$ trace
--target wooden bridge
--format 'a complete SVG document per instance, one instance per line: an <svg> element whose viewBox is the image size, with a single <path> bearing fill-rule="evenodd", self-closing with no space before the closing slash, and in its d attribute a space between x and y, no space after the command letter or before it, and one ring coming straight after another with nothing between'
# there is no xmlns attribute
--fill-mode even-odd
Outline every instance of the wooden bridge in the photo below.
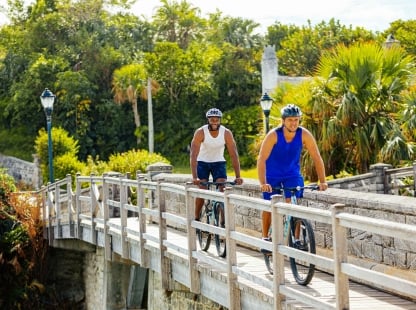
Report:
<svg viewBox="0 0 416 310"><path fill-rule="evenodd" d="M416 235L416 226L351 214L344 211L341 204L333 205L329 211L279 202L276 197L271 201L236 194L228 187L224 193L202 190L189 185L182 185L144 180L139 177L135 180L120 177L102 176L76 176L76 192L72 191L72 177L68 177L42 189L45 236L51 246L57 245L56 241L64 239L77 239L104 248L106 260L111 260L115 254L133 263L160 273L163 288L168 291L172 290L174 280L186 286L193 293L200 294L230 309L416 309L416 278L408 279L379 272L358 266L348 259L347 229L363 230L398 239L413 241ZM323 255L319 249L315 255L299 251L285 246L283 235L283 217L287 214L308 219L312 221L331 225L334 242L332 256ZM255 209L260 211L272 209L274 239L272 243L268 243L239 229L235 223L235 208ZM193 221L194 200L197 197L225 202L226 228L220 228ZM196 227L226 237L227 258L219 258L213 251L203 252L197 246ZM297 257L314 264L318 270L309 286L296 285L286 261L287 256ZM268 248L275 253L274 265L275 275L269 276L258 248ZM176 206L176 210L182 209L184 213L170 211L173 206L168 206L165 198L167 194L184 198L185 204Z"/></svg>

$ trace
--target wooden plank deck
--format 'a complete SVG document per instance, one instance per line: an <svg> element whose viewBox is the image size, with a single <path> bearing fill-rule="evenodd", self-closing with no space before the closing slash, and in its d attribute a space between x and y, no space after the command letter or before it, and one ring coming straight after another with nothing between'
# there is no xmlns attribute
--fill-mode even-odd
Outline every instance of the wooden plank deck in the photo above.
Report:
<svg viewBox="0 0 416 310"><path fill-rule="evenodd" d="M416 303L412 301L369 287L365 285L350 281L349 293L350 309L358 309L397 310L401 309L412 310L416 310ZM261 297L273 299L273 276L269 274L264 263L263 256L260 252L244 247L239 246L237 250L237 266L243 268L245 272L249 273L267 283L270 289L265 289L265 287L246 280L241 281L244 285L254 290L259 290L259 293L265 295ZM312 282L307 286L301 286L296 283L293 277L288 263L286 261L285 272L285 276L286 282L289 287L296 287L297 290L301 289L303 293L316 297L331 303L335 303L335 292L334 277L328 273L316 270ZM186 234L178 230L169 228L168 231L167 240L179 248L187 248L187 241ZM293 300L287 299L285 303L286 309L313 309L315 308ZM211 245L208 251L199 254L206 255L215 260L225 262L225 259L217 256L215 245L215 241L211 239ZM158 236L158 226L147 224L147 233L157 238ZM138 224L129 219L128 228L135 230ZM175 255L176 250L171 253ZM222 275L226 276L225 271ZM198 252L200 250L198 245Z"/></svg>

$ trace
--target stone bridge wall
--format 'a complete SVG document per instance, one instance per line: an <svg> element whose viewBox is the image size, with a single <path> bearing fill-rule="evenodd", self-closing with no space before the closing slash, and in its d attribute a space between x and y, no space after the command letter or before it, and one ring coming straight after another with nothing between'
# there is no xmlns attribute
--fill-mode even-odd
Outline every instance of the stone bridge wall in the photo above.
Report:
<svg viewBox="0 0 416 310"><path fill-rule="evenodd" d="M39 189L42 183L41 176L38 159L34 156L34 163L29 162L13 157L0 154L0 168L5 168L7 173L13 177L17 183L21 182L27 185L31 186L35 189Z"/></svg>

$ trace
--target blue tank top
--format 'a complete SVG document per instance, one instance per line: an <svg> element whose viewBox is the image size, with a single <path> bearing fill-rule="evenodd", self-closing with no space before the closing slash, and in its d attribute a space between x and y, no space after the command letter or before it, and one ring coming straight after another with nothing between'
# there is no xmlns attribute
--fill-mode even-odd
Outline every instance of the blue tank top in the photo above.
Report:
<svg viewBox="0 0 416 310"><path fill-rule="evenodd" d="M266 161L266 178L267 180L284 178L297 177L301 176L300 166L301 154L303 146L302 139L302 128L300 127L296 130L295 137L290 143L286 142L283 132L283 127L279 127L274 131L277 135L277 144L274 145L269 157Z"/></svg>

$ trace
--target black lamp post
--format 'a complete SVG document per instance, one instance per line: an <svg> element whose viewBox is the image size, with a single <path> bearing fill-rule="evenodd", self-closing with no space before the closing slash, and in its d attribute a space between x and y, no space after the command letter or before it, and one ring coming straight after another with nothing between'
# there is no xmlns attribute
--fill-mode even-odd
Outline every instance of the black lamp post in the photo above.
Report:
<svg viewBox="0 0 416 310"><path fill-rule="evenodd" d="M269 119L270 111L272 106L273 100L266 92L262 97L261 96L260 102L263 112L265 116L266 126L266 134L269 130Z"/></svg>
<svg viewBox="0 0 416 310"><path fill-rule="evenodd" d="M52 184L54 182L53 163L52 144L51 129L51 125L53 106L55 98L55 96L51 91L46 88L43 92L40 97L42 105L44 109L46 117L47 122L48 144L49 176L49 180Z"/></svg>

